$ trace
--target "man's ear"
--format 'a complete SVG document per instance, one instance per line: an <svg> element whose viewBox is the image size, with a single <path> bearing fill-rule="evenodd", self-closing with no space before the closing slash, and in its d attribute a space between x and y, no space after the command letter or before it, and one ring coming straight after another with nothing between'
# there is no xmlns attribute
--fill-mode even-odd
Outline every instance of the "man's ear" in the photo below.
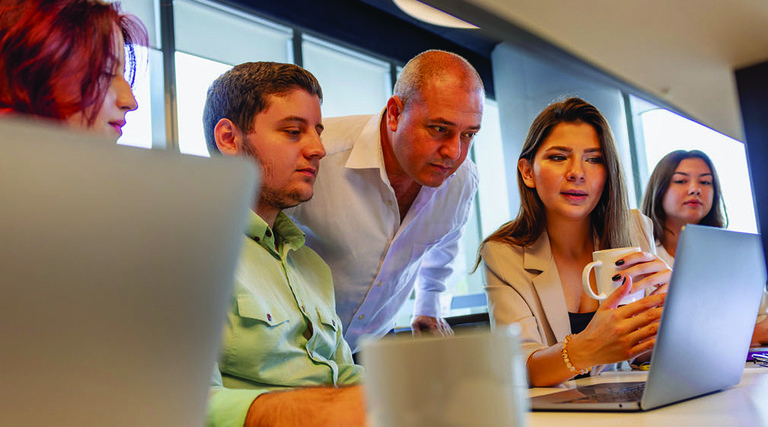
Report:
<svg viewBox="0 0 768 427"><path fill-rule="evenodd" d="M532 165L530 163L527 159L521 158L518 162L518 169L520 172L524 183L527 187L532 188L536 188L535 183Z"/></svg>
<svg viewBox="0 0 768 427"><path fill-rule="evenodd" d="M404 105L398 95L393 95L388 101L386 107L386 114L387 126L389 130L393 132L397 130L398 125L401 114L404 108Z"/></svg>
<svg viewBox="0 0 768 427"><path fill-rule="evenodd" d="M214 135L217 147L222 154L234 156L240 152L240 146L241 144L238 137L239 133L239 128L229 119L223 117L215 126L214 131Z"/></svg>

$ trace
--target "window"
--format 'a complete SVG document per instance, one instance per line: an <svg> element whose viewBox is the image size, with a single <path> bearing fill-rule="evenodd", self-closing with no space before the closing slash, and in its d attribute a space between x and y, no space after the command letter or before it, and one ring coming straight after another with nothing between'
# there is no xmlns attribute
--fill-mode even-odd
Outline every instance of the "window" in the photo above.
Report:
<svg viewBox="0 0 768 427"><path fill-rule="evenodd" d="M158 140L153 135L153 126L157 127L163 114L162 105L154 101L162 99L162 87L157 91L150 89L162 84L162 57L159 50L160 46L156 22L156 5L155 0L121 0L120 4L122 10L138 17L146 27L149 38L149 47L135 46L137 68L133 88L134 95L138 104L138 110L126 114L126 124L123 128L123 134L118 140L118 144L148 148L152 148L153 142ZM153 101L153 92L157 92L157 95Z"/></svg>
<svg viewBox="0 0 768 427"><path fill-rule="evenodd" d="M123 134L118 140L118 144L148 148L152 148L152 107L150 87L153 78L162 78L162 73L155 72L155 66L159 65L162 72L162 66L155 61L162 61L158 56L159 51L142 47L135 47L137 67L134 83L132 89L138 105L138 109L126 114L126 123L123 129Z"/></svg>
<svg viewBox="0 0 768 427"><path fill-rule="evenodd" d="M323 117L329 117L360 114L373 114L382 110L391 94L392 86L389 63L332 44L313 37L305 36L302 42L304 68L313 73L320 83L323 90Z"/></svg>
<svg viewBox="0 0 768 427"><path fill-rule="evenodd" d="M496 102L489 99L485 104L482 127L473 145L473 157L478 167L479 177L479 187L477 197L481 206L480 217L481 233L483 237L488 236L502 225L512 219L509 204L508 190L504 176L510 173L516 173L517 164L509 165L505 164L498 106Z"/></svg>
<svg viewBox="0 0 768 427"><path fill-rule="evenodd" d="M292 47L293 29L211 2L184 0L175 0L173 4L174 16L176 50L232 65L250 61L262 61L293 62Z"/></svg>
<svg viewBox="0 0 768 427"><path fill-rule="evenodd" d="M176 51L175 56L176 66L177 106L179 125L179 150L183 153L204 156L209 155L204 136L202 118L208 87L220 75L230 69L231 65Z"/></svg>

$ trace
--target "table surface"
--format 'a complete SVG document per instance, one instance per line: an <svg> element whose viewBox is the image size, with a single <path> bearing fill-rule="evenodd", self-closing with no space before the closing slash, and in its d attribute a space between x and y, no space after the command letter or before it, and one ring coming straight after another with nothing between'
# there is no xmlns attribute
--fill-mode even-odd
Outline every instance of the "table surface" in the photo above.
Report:
<svg viewBox="0 0 768 427"><path fill-rule="evenodd" d="M619 426L623 427L642 426L686 426L690 425L703 426L768 426L768 368L755 366L752 362L747 362L741 382L732 388L712 394L645 412L531 412L528 416L528 426L560 426L577 427L582 425L591 427L604 426ZM606 382L635 381L645 381L648 372L606 372L599 376L570 381L560 387L548 388L529 388L529 397L552 393L577 386Z"/></svg>

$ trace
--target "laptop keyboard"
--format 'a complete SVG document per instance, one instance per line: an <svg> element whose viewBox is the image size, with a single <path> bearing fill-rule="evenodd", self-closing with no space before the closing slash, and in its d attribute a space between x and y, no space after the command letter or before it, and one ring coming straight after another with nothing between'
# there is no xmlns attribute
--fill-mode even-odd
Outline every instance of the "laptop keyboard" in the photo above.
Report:
<svg viewBox="0 0 768 427"><path fill-rule="evenodd" d="M576 388L579 392L585 395L584 399L592 401L604 403L634 401L640 401L645 387L645 383L643 383L627 386L620 384L612 384L608 383Z"/></svg>

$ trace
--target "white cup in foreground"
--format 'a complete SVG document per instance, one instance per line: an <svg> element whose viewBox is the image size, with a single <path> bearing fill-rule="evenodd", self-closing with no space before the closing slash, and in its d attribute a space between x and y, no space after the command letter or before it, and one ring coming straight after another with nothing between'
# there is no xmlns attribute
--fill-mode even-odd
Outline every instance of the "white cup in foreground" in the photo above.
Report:
<svg viewBox="0 0 768 427"><path fill-rule="evenodd" d="M629 254L642 251L640 247L625 247L623 248L608 249L593 252L593 261L585 266L582 275L582 280L585 292L590 297L601 301L608 297L612 292L622 284L622 281L613 281L612 277L621 272L614 263L619 259ZM639 291L625 297L620 304L627 304L641 299L644 295L644 291ZM593 291L589 281L590 273L594 267L595 277L598 295Z"/></svg>
<svg viewBox="0 0 768 427"><path fill-rule="evenodd" d="M387 337L380 340L366 339L362 344L361 356L365 372L364 383L369 423L374 427L471 426L524 426L529 408L526 371L520 350L520 329L517 324L490 332L486 331L463 333L457 332L456 336L411 338Z"/></svg>

